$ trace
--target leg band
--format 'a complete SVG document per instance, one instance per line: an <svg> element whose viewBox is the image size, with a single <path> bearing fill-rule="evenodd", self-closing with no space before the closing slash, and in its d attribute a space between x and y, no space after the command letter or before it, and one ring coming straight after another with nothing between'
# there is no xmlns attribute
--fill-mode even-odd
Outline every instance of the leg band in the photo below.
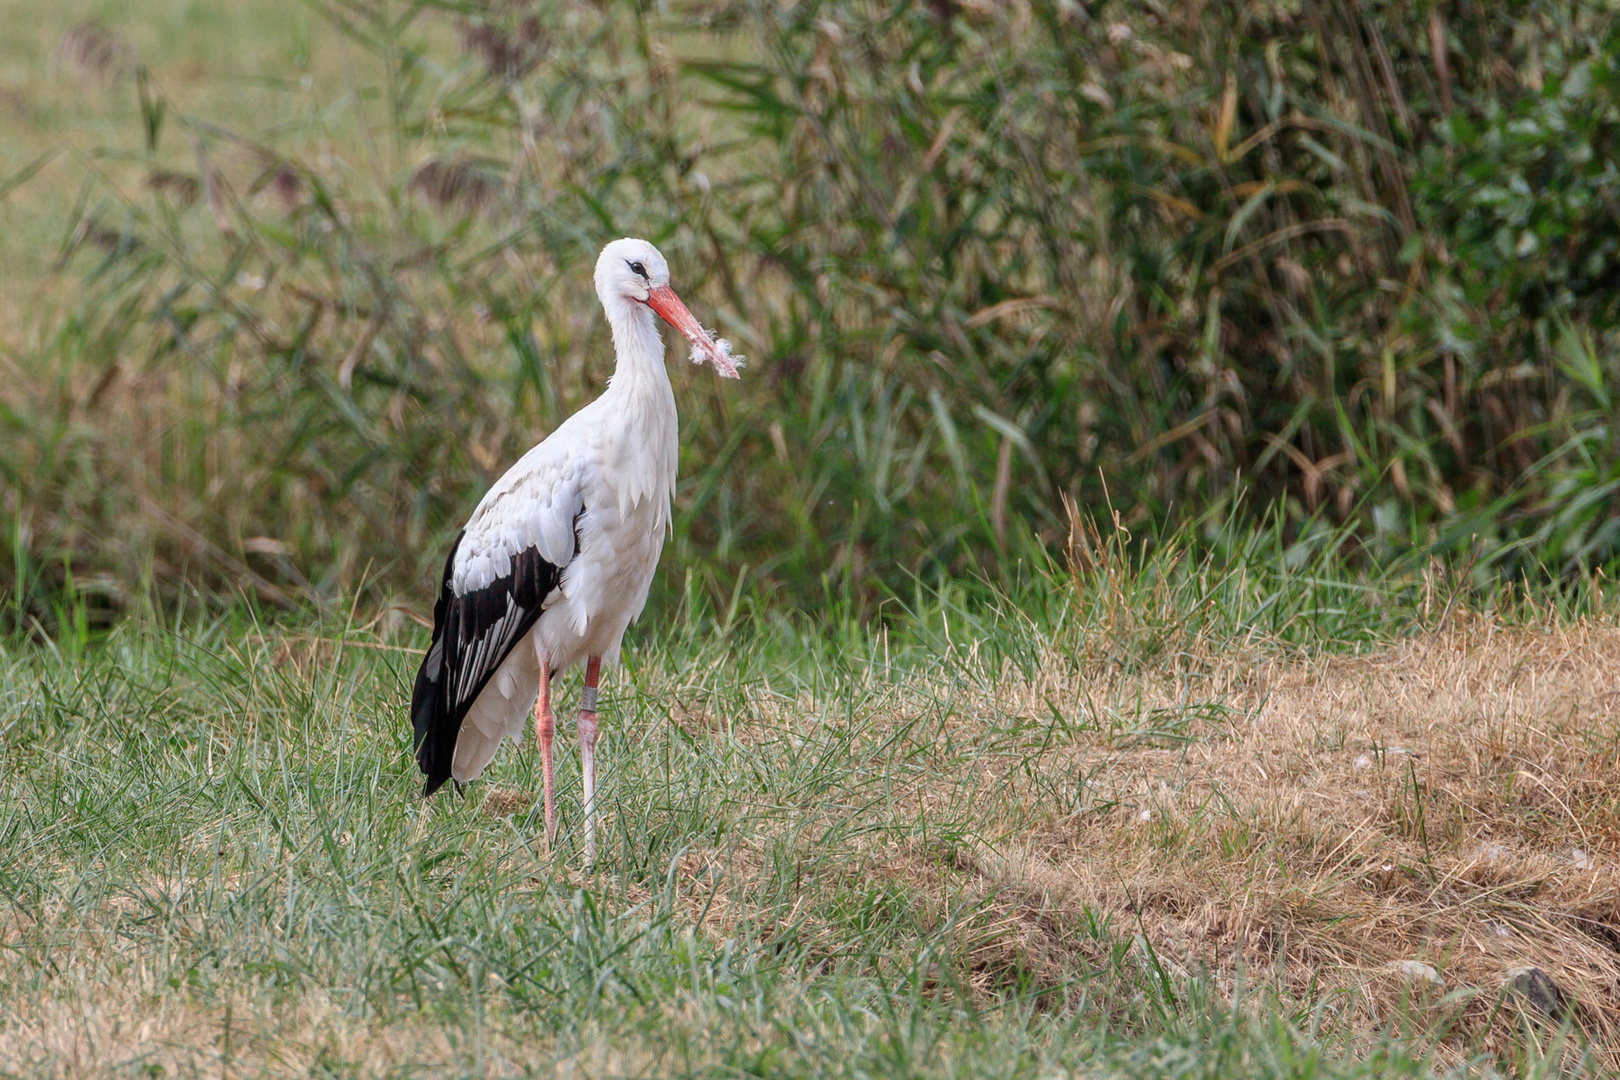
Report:
<svg viewBox="0 0 1620 1080"><path fill-rule="evenodd" d="M597 711L598 695L598 688L593 686L586 686L583 691L581 707L582 711L593 712Z"/></svg>

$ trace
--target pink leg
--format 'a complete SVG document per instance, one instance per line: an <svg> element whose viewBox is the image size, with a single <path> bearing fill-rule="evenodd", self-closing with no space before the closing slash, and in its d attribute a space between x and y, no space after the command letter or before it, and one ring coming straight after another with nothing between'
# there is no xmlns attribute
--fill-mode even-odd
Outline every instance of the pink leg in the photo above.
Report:
<svg viewBox="0 0 1620 1080"><path fill-rule="evenodd" d="M540 659L539 691L535 708L535 726L542 760L544 811L548 851L554 842L556 829L554 798L554 776L553 743L555 732L555 720L550 703L549 682L550 674L546 659L543 655Z"/></svg>
<svg viewBox="0 0 1620 1080"><path fill-rule="evenodd" d="M596 856L595 823L595 773L594 754L598 733L596 706L601 657L589 657L586 668L584 697L578 720L578 732L581 752L584 805L584 863L587 868L593 864Z"/></svg>

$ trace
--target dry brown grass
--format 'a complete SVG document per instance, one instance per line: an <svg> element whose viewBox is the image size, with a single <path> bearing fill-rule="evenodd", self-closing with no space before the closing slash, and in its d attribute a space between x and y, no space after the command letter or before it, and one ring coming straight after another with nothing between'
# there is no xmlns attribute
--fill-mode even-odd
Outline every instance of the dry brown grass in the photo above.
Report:
<svg viewBox="0 0 1620 1080"><path fill-rule="evenodd" d="M1457 1045L1506 1052L1524 1022L1553 1026L1523 991L1550 975L1586 1036L1613 1048L1620 1030L1620 832L1616 832L1620 630L1603 624L1511 629L1487 617L1458 616L1444 629L1370 655L1258 665L1233 656L1206 669L1200 692L1214 707L1186 708L1186 679L1127 676L1100 668L1078 675L1073 656L1056 653L1036 680L997 679L976 698L958 698L942 728L915 724L946 691L917 682L895 689L864 734L907 741L921 769L886 777L891 794L866 810L859 837L830 846L812 809L761 807L754 830L729 851L692 854L683 865L693 907L720 934L763 917L752 900L768 892L772 861L760 854L782 844L824 869L785 922L816 917L851 887L891 890L925 930L948 933L968 986L987 995L1017 979L1052 985L1105 972L1121 941L1141 936L1127 957L1145 971L1156 961L1174 981L1204 975L1224 994L1265 986L1297 1005L1325 1003L1327 1022L1348 1031L1385 1030L1418 1015ZM730 733L747 744L806 737L818 723L812 701L775 701ZM918 840L913 824L925 815L971 823L944 841ZM1074 811L1054 813L1050 793L1066 784L1077 792ZM1054 740L1049 702L1075 727ZM1118 1008L1113 991L1093 985L1093 1006ZM728 866L719 894L700 865ZM939 746L946 738L981 751L952 757Z"/></svg>
<svg viewBox="0 0 1620 1080"><path fill-rule="evenodd" d="M157 989L100 984L82 986L79 993L62 993L0 1021L0 1062L7 1074L62 1078L123 1074L133 1066L147 1076L393 1076L402 1072L499 1077L534 1076L537 1041L542 1037L513 1016L493 992L484 1029L458 1036L428 1015L406 1012L387 1018L359 1016L319 993L305 994L295 1003L277 1001L272 994L241 994L226 1009L215 1002L188 1001ZM657 1060L654 1051L638 1045L621 1046L586 1034L584 1051L559 1057L557 1076L649 1075Z"/></svg>

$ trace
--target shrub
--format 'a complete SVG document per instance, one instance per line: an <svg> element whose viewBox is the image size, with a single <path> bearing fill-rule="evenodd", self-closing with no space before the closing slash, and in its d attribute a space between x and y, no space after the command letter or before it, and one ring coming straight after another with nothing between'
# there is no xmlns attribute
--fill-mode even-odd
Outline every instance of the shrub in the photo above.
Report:
<svg viewBox="0 0 1620 1080"><path fill-rule="evenodd" d="M1061 498L1134 527L1274 505L1300 534L1334 523L1375 558L1488 541L1484 565L1531 573L1542 556L1561 572L1612 564L1613 407L1615 26L1600 4L1215 3L1157 8L1121 3L692 3L670 11L556 0L422 3L401 20L369 0L331 0L332 23L374 58L363 138L335 152L320 119L297 139L226 132L167 107L141 76L140 196L91 199L70 243L84 299L23 364L32 377L4 462L16 485L15 564L49 585L56 565L127 587L147 565L169 589L182 578L239 583L270 597L374 588L423 597L445 539L504 465L601 386L609 344L587 282L596 249L616 234L644 234L663 247L694 307L753 359L740 388L675 375L686 429L672 580L728 605L747 587L803 608L843 602L856 614L917 576L996 576L1064 533Z"/></svg>

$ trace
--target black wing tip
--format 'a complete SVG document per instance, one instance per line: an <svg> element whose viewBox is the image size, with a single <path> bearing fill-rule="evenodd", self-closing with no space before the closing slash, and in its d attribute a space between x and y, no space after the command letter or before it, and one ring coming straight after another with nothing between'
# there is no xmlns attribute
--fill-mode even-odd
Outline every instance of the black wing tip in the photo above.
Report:
<svg viewBox="0 0 1620 1080"><path fill-rule="evenodd" d="M418 738L414 757L419 769L425 778L423 797L429 799L451 776L450 758L453 748L440 746L438 740Z"/></svg>
<svg viewBox="0 0 1620 1080"><path fill-rule="evenodd" d="M422 797L429 798L451 778L451 762L464 715L514 647L526 637L540 617L545 598L559 582L563 569L545 560L533 546L514 555L511 575L459 598L451 587L455 553L463 537L459 536L446 562L435 618L434 635L413 687L411 707L415 754L419 768L426 777ZM502 645L491 652L477 670L463 671L464 645L503 625ZM443 648L435 666L434 648ZM457 791L465 797L463 786L457 782Z"/></svg>
<svg viewBox="0 0 1620 1080"><path fill-rule="evenodd" d="M443 744L443 739L430 737L442 726L436 722L441 711L439 697L436 693L423 694L419 692L412 712L414 756L419 769L426 778L422 798L430 798L450 777L449 759L453 750L454 740L447 746Z"/></svg>
<svg viewBox="0 0 1620 1080"><path fill-rule="evenodd" d="M453 751L454 735L448 747L443 746L445 703L443 699L443 671L438 679L429 676L430 660L445 630L447 609L453 596L451 582L455 557L465 533L463 528L452 543L446 558L434 611L434 629L430 644L414 683L410 711L413 733L413 750L419 769L426 777L422 797L429 798L450 778L449 755Z"/></svg>
<svg viewBox="0 0 1620 1080"><path fill-rule="evenodd" d="M461 798L466 799L466 785L460 781L453 781L449 773L442 775L429 775L424 784L422 796L424 800L432 797L447 782L451 782L456 795Z"/></svg>

